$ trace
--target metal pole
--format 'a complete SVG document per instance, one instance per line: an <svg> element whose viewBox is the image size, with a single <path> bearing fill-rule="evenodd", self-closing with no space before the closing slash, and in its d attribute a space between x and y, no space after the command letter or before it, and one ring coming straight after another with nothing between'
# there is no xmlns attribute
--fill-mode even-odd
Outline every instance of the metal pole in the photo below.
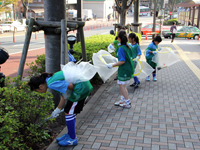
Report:
<svg viewBox="0 0 200 150"><path fill-rule="evenodd" d="M139 23L139 0L138 0L134 2L134 23ZM138 34L138 26L135 26L134 28L134 32L137 32Z"/></svg>
<svg viewBox="0 0 200 150"><path fill-rule="evenodd" d="M61 41L60 34L57 34L54 32L55 28L53 27L46 27L44 28L45 38L45 56L46 72L53 73L60 71L60 64L61 46ZM44 0L44 21L59 21L59 23L62 19L66 19L66 0L56 0L58 1L52 0ZM54 97L54 102L56 107L58 104L60 99L60 95L56 92L52 90L50 90Z"/></svg>
<svg viewBox="0 0 200 150"><path fill-rule="evenodd" d="M84 33L82 25L81 27L79 27L78 31L79 29L81 43L82 55L83 61L87 61L86 48L85 44Z"/></svg>
<svg viewBox="0 0 200 150"><path fill-rule="evenodd" d="M82 21L82 14L83 4L83 0L77 0L77 19L78 21ZM77 43L80 42L80 35L78 34L80 34L78 30L77 29L77 34L76 35L77 39Z"/></svg>
<svg viewBox="0 0 200 150"><path fill-rule="evenodd" d="M157 0L154 0L154 14L153 23L153 27L152 32L155 32L156 20L156 10L157 4L156 6ZM156 37L154 36L156 35L152 34L152 38Z"/></svg>
<svg viewBox="0 0 200 150"><path fill-rule="evenodd" d="M26 37L24 43L24 44L21 57L19 66L17 76L20 76L20 81L22 78L23 72L26 59L28 50L31 37L33 25L34 24L34 20L32 17L29 21L28 30L27 28Z"/></svg>
<svg viewBox="0 0 200 150"><path fill-rule="evenodd" d="M67 40L66 33L66 21L67 20L63 19L61 21L61 64L64 65L69 61L68 58L69 60L68 55Z"/></svg>

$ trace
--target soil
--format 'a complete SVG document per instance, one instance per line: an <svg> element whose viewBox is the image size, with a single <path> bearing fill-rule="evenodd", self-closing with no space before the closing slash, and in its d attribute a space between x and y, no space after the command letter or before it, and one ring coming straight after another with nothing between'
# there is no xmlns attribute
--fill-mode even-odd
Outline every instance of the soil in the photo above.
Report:
<svg viewBox="0 0 200 150"><path fill-rule="evenodd" d="M48 131L51 136L51 138L43 141L43 142L45 146L43 148L42 146L40 150L44 150L48 148L48 147L53 141L62 130L66 127L66 123L64 123L66 122L62 123L62 119L61 116L58 116L55 121L48 126L46 130ZM93 90L86 100L85 103L86 104L96 92L100 87L102 85L93 85Z"/></svg>

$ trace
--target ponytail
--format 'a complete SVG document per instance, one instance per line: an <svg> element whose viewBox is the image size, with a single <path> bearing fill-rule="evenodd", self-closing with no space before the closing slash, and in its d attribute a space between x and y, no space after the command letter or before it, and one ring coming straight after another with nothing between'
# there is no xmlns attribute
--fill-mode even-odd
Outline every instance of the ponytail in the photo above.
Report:
<svg viewBox="0 0 200 150"><path fill-rule="evenodd" d="M138 36L134 33L130 33L129 36L129 38L134 39L134 40L139 46L139 40Z"/></svg>
<svg viewBox="0 0 200 150"><path fill-rule="evenodd" d="M28 84L30 87L31 91L38 89L39 89L39 85L46 83L46 78L49 77L50 77L54 74L52 73L43 73L39 76L35 76L31 77L31 78Z"/></svg>

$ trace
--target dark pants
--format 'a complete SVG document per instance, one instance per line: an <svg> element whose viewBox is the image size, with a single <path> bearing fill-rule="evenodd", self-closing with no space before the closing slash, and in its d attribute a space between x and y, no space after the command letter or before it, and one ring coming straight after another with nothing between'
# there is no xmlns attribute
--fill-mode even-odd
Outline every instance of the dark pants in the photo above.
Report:
<svg viewBox="0 0 200 150"><path fill-rule="evenodd" d="M175 34L171 34L172 36L172 40L174 40L175 36Z"/></svg>

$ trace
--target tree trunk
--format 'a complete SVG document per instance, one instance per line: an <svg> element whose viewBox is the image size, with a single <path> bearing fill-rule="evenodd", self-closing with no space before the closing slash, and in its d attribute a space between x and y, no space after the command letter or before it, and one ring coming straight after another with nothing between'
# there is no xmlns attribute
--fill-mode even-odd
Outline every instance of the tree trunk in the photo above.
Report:
<svg viewBox="0 0 200 150"><path fill-rule="evenodd" d="M122 12L120 14L120 25L124 26L126 23L126 17L127 11L123 11L122 9Z"/></svg>

